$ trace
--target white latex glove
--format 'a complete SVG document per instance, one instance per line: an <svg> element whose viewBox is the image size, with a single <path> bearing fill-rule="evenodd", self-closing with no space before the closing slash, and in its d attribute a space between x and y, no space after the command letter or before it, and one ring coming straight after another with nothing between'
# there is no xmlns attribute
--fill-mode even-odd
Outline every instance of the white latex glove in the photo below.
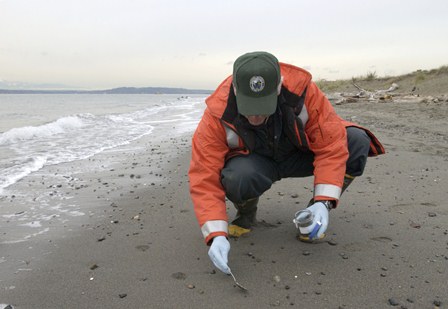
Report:
<svg viewBox="0 0 448 309"><path fill-rule="evenodd" d="M215 266L221 271L226 274L230 274L230 270L227 264L228 262L228 254L230 250L230 244L226 237L222 236L218 236L214 238L213 237L213 241L208 252L209 257Z"/></svg>
<svg viewBox="0 0 448 309"><path fill-rule="evenodd" d="M315 203L307 208L309 210L313 213L314 217L313 222L314 225L316 223L321 225L320 228L309 235L310 239L320 239L320 238L326 230L328 226L329 220L329 212L326 206L321 202L315 202Z"/></svg>

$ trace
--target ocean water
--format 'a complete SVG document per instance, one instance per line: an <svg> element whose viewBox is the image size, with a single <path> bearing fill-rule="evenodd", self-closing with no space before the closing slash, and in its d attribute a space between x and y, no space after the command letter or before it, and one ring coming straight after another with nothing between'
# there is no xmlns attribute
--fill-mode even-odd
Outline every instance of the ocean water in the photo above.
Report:
<svg viewBox="0 0 448 309"><path fill-rule="evenodd" d="M78 183L77 173L104 169L107 164L101 161L102 167L96 163L95 156L100 155L107 160L113 160L115 153L130 153L147 150L135 141L145 136L152 136L155 142L168 140L172 137L191 136L199 121L205 107L205 95L75 95L0 95L0 244L9 244L32 240L50 231L51 227L65 225L77 218L82 221L90 211L66 193L52 193L52 184L69 183ZM72 170L76 166L82 170Z"/></svg>
<svg viewBox="0 0 448 309"><path fill-rule="evenodd" d="M84 160L104 151L128 144L148 134L167 134L167 129L170 134L183 134L194 130L203 111L205 95L182 96L178 95L94 95L90 94L80 95L16 95L0 95L0 195L7 193L6 189L15 183L46 166L78 160ZM174 133L171 125L175 123Z"/></svg>

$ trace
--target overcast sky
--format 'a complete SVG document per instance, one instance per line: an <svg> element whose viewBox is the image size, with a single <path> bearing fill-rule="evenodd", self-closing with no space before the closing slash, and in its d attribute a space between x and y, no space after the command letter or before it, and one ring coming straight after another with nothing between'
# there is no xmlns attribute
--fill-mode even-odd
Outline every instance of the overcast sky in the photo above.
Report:
<svg viewBox="0 0 448 309"><path fill-rule="evenodd" d="M448 0L405 1L391 0L362 1L358 0L306 0L271 1L241 0L146 0L0 0L0 81L12 81L61 84L82 88L98 89L125 86L158 86L213 89L232 72L233 61L243 53L258 50L270 51L283 61L308 69L316 79L328 79L349 78L373 72L380 76L401 74L421 69L431 69L448 64Z"/></svg>

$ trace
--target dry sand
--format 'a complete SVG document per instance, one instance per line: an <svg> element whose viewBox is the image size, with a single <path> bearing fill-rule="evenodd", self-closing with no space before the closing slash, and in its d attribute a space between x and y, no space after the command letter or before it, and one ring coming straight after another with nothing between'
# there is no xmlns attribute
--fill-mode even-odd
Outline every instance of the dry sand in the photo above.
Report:
<svg viewBox="0 0 448 309"><path fill-rule="evenodd" d="M189 136L160 142L150 136L138 141L147 151L137 153L121 152L114 153L114 167L100 168L106 154L96 156L98 170L77 175L76 184L49 188L72 196L90 216L64 224L55 222L51 232L33 238L26 242L0 245L0 303L11 304L16 308L262 308L279 307L320 308L388 308L395 305L399 308L444 308L448 306L448 204L448 144L447 103L370 103L365 102L336 106L338 114L373 129L388 150L386 155L369 159L364 176L356 180L343 196L339 208L331 211L327 240L316 245L298 242L292 219L294 212L304 207L311 196L312 178L283 180L275 184L261 199L258 219L271 223L274 227L259 227L246 237L232 241L229 263L237 279L250 290L246 294L234 286L231 278L213 269L189 199L187 174L190 154ZM14 198L1 201L3 207L14 207ZM236 211L228 203L229 214L232 218ZM25 179L20 185L29 185Z"/></svg>

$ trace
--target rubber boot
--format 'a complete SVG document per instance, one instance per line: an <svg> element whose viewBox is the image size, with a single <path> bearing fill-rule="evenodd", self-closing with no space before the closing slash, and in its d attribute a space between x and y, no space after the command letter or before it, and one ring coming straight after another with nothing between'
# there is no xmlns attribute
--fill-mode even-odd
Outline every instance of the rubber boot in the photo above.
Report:
<svg viewBox="0 0 448 309"><path fill-rule="evenodd" d="M234 203L235 208L237 209L237 213L235 218L229 226L229 235L233 237L239 237L242 235L250 232L252 227L257 223L256 219L257 205L260 198L255 198L247 200L241 203Z"/></svg>
<svg viewBox="0 0 448 309"><path fill-rule="evenodd" d="M344 194L344 192L350 185L354 180L355 178L355 176L352 176L347 174L344 176L343 187L342 185L341 196L343 192Z"/></svg>

